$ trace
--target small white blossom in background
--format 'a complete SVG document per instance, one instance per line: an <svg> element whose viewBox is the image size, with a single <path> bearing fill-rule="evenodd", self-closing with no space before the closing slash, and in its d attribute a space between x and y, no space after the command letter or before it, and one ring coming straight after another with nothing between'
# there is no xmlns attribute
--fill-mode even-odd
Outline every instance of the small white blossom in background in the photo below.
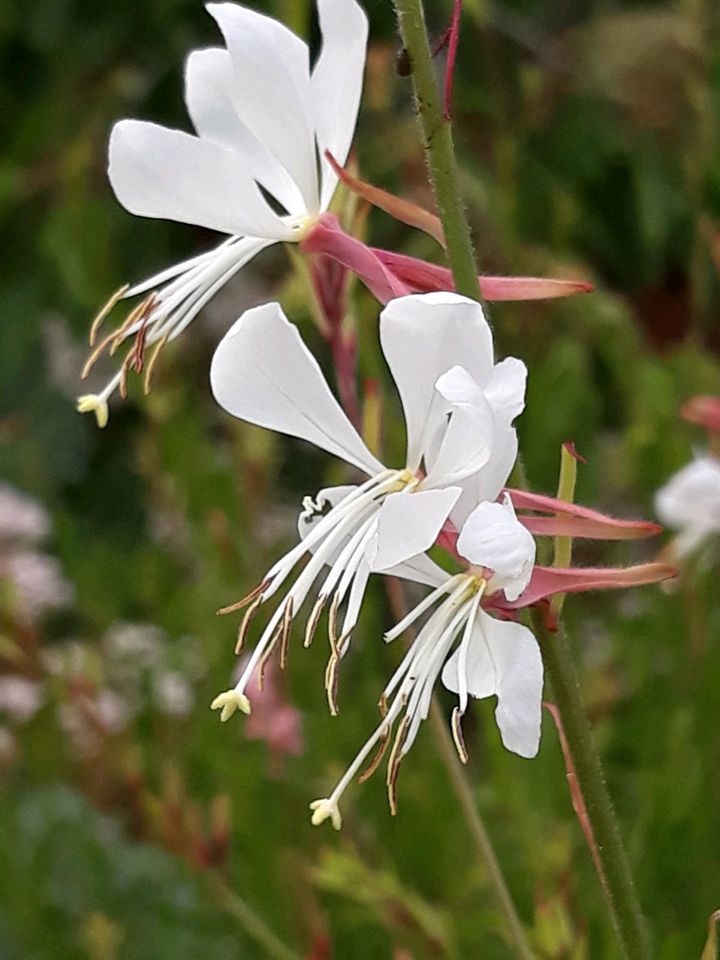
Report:
<svg viewBox="0 0 720 960"><path fill-rule="evenodd" d="M75 588L65 577L58 560L40 551L39 544L50 535L52 527L50 515L38 501L5 484L0 484L0 579L4 579L9 589L9 598L14 613L26 621L33 622L41 618L46 612L68 606L74 600Z"/></svg>
<svg viewBox="0 0 720 960"><path fill-rule="evenodd" d="M120 664L126 663L134 669L151 668L159 662L162 656L162 644L168 640L159 628L149 624L120 623L112 626L105 634L102 640L103 651L114 664L114 669L117 670Z"/></svg>
<svg viewBox="0 0 720 960"><path fill-rule="evenodd" d="M708 453L699 455L672 477L657 493L655 503L657 515L664 525L679 532L673 546L679 561L700 550L709 539L720 535L720 459Z"/></svg>
<svg viewBox="0 0 720 960"><path fill-rule="evenodd" d="M42 617L46 612L64 608L71 604L75 596L75 587L63 574L61 565L57 559L40 553L24 551L12 554L0 562L0 576L5 575L12 585L13 598L22 617L32 622Z"/></svg>
<svg viewBox="0 0 720 960"><path fill-rule="evenodd" d="M191 686L183 674L177 671L171 670L157 673L154 679L154 703L159 712L169 716L181 717L189 715L194 705L195 697Z"/></svg>
<svg viewBox="0 0 720 960"><path fill-rule="evenodd" d="M82 375L86 376L96 359L131 338L136 339L117 372L100 392L79 397L78 410L95 414L99 427L108 423L108 399L118 388L124 396L129 369L144 373L147 393L160 349L182 333L200 311L234 275L264 249L279 242L300 243L308 229L330 205L339 177L325 156L327 150L342 164L350 151L362 90L368 29L367 19L357 0L317 0L322 46L312 70L308 45L277 20L235 3L209 3L206 8L218 25L227 46L192 51L185 63L185 101L196 135L137 120L123 120L115 125L110 136L108 176L119 202L132 214L201 226L227 236L217 247L115 294L93 323L91 346L101 322L120 299L145 295L121 326L96 346Z"/></svg>
<svg viewBox="0 0 720 960"><path fill-rule="evenodd" d="M8 674L0 676L0 714L3 714L14 722L21 724L30 720L43 705L44 697L41 685L37 682L19 675Z"/></svg>
<svg viewBox="0 0 720 960"><path fill-rule="evenodd" d="M0 546L0 550L6 550L8 546L17 544L34 545L45 539L50 534L52 526L49 514L38 501L19 492L8 485L0 483Z"/></svg>

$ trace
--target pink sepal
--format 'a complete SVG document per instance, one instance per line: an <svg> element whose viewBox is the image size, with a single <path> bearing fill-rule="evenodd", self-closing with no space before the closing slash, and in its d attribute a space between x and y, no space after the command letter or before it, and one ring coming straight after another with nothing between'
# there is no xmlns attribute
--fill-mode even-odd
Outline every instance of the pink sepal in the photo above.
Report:
<svg viewBox="0 0 720 960"><path fill-rule="evenodd" d="M651 522L626 520L610 517L594 510L548 496L512 489L506 489L516 510L532 510L555 514L549 517L541 517L518 515L518 519L533 535L558 536L568 536L588 539L609 540L625 540L640 539L656 535L662 532L662 526Z"/></svg>
<svg viewBox="0 0 720 960"><path fill-rule="evenodd" d="M522 301L550 299L591 292L594 286L588 282L528 277L481 276L479 281L483 298L492 301ZM410 288L411 292L441 292L455 289L450 270L408 255L372 248L375 255L396 277Z"/></svg>
<svg viewBox="0 0 720 960"><path fill-rule="evenodd" d="M380 302L385 303L395 298L407 295L411 290L390 271L384 265L371 248L343 231L336 217L331 214L323 214L309 230L299 245L305 253L325 254L337 260L357 275Z"/></svg>
<svg viewBox="0 0 720 960"><path fill-rule="evenodd" d="M687 421L701 426L710 431L720 433L720 397L705 395L698 395L687 401L681 409L681 416Z"/></svg>
<svg viewBox="0 0 720 960"><path fill-rule="evenodd" d="M556 594L574 593L597 590L630 588L660 582L675 577L677 573L676 569L668 564L655 562L624 568L556 568L539 566L535 566L528 588L514 601L509 601L497 595L493 598L492 605L500 608L517 609L533 605Z"/></svg>

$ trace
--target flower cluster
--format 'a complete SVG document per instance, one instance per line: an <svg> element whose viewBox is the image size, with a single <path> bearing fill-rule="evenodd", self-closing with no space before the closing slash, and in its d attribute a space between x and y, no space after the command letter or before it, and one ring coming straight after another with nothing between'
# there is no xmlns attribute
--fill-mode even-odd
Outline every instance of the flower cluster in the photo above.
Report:
<svg viewBox="0 0 720 960"><path fill-rule="evenodd" d="M134 341L119 369L100 393L80 398L79 409L94 411L101 427L108 421L108 399L117 387L124 395L129 371L144 372L147 390L162 345L178 336L222 285L264 248L275 242L296 242L314 264L321 257L357 274L382 305L378 338L405 416L405 457L383 463L358 433L342 381L352 371L333 350L345 410L335 398L315 358L277 302L248 309L225 334L213 357L210 378L216 402L233 417L315 445L348 465L356 482L310 492L298 515L299 542L272 565L251 592L224 612L244 610L235 651L240 654L254 623L271 606L252 651L244 657L235 685L212 702L224 722L238 711L249 715L272 657L284 668L294 626L300 624L308 647L326 615L330 650L324 683L331 712L337 712L339 667L350 646L371 575L394 576L431 588L424 598L384 636L389 642L420 626L380 697L381 719L331 794L312 803L312 821L341 825L340 797L364 764L367 777L386 755L390 808L395 812L398 769L427 715L438 678L458 698L450 723L460 759L468 759L461 724L471 698L497 698L496 719L503 745L524 758L539 751L543 668L539 642L519 618L521 608L539 604L552 627L551 596L583 590L629 586L661 580L673 572L663 563L620 569L570 569L537 565L535 536L632 539L657 533L655 524L616 520L574 504L506 487L519 453L515 422L525 406L526 367L519 358L496 359L492 332L481 304L456 293L448 270L407 256L371 248L346 231L330 206L338 181L407 223L444 240L437 218L354 178L345 169L360 101L367 34L367 20L356 0L317 0L323 48L311 70L307 45L274 20L230 3L212 3L207 8L221 29L226 47L191 52L186 64L186 103L198 136L126 119L115 125L110 142L110 180L121 203L133 213L200 225L228 235L219 246L114 296L92 325L92 343L104 318L121 298L145 295L119 328L96 345L85 372L102 353ZM481 290L490 299L539 299L589 290L588 284L533 278L481 278ZM337 272L315 271L315 291L327 317L343 311ZM442 546L454 573L438 565L427 552Z"/></svg>

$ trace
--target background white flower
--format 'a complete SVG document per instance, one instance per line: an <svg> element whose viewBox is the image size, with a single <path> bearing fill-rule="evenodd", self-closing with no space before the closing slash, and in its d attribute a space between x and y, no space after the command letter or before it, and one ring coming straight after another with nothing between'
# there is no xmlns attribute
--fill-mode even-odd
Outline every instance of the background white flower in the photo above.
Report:
<svg viewBox="0 0 720 960"><path fill-rule="evenodd" d="M655 504L657 514L662 523L680 532L676 543L679 558L684 557L698 549L709 536L720 533L720 460L709 454L703 454L677 472L657 493Z"/></svg>

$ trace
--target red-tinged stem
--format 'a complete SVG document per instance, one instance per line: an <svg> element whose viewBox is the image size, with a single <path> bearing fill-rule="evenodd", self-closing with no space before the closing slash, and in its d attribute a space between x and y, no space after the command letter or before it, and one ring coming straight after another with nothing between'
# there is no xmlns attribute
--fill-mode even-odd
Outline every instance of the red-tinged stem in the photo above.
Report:
<svg viewBox="0 0 720 960"><path fill-rule="evenodd" d="M452 17L448 35L448 49L444 87L444 109L443 114L446 121L452 120L453 102L453 90L457 51L459 42L462 7L462 0L454 0Z"/></svg>
<svg viewBox="0 0 720 960"><path fill-rule="evenodd" d="M319 253L313 259L310 273L316 301L324 322L322 333L329 346L333 359L340 402L348 417L356 428L360 429L361 418L358 399L357 382L357 342L355 334L345 329L344 323L347 310L347 269L335 259Z"/></svg>

